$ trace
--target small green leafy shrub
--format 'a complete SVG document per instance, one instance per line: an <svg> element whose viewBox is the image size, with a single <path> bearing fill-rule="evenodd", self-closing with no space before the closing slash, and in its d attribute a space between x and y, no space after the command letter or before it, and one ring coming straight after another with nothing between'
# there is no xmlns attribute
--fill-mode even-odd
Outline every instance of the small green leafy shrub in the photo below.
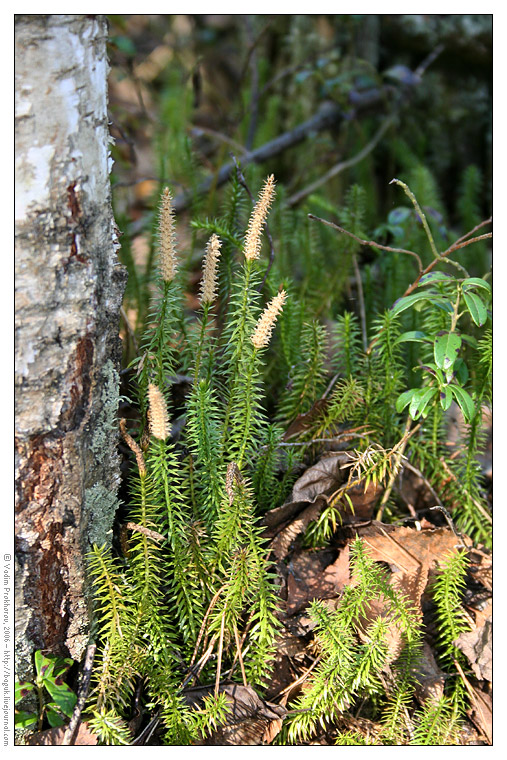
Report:
<svg viewBox="0 0 507 760"><path fill-rule="evenodd" d="M78 697L63 680L65 675L75 662L71 659L58 657L53 655L45 655L39 649L35 653L35 663L36 677L34 682L16 680L15 687L15 702L16 706L32 693L37 697L38 705L38 714L16 709L15 718L15 726L20 729L33 728L42 729L45 719L52 728L64 725L72 715Z"/></svg>

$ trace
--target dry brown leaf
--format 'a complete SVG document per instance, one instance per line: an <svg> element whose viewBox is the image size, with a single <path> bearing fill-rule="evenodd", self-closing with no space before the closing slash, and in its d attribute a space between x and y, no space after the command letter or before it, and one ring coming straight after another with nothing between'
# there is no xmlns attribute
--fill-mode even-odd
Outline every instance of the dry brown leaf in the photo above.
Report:
<svg viewBox="0 0 507 760"><path fill-rule="evenodd" d="M226 719L226 725L219 727L211 736L195 744L203 746L237 745L258 746L272 741L281 728L282 721L287 711L283 706L263 701L251 687L237 684L221 684L220 691L226 693L229 710ZM203 687L185 690L185 694L189 702L193 703L199 701L210 692L209 688Z"/></svg>
<svg viewBox="0 0 507 760"><path fill-rule="evenodd" d="M438 700L443 694L445 678L445 673L438 667L432 650L428 643L424 642L422 653L414 672L417 682L415 689L415 693L418 699L422 702L429 700Z"/></svg>
<svg viewBox="0 0 507 760"><path fill-rule="evenodd" d="M348 543L340 551L336 560L324 569L323 574L325 582L332 585L336 595L340 594L344 587L350 583L350 568L349 564L350 560L349 545Z"/></svg>
<svg viewBox="0 0 507 760"><path fill-rule="evenodd" d="M454 643L465 655L468 659L471 665L473 671L478 680L492 681L492 618L490 617L485 620L483 625L477 627L473 630L468 632L462 633Z"/></svg>
<svg viewBox="0 0 507 760"><path fill-rule="evenodd" d="M490 552L484 551L479 547L471 550L469 557L470 559L470 572L472 573L475 580L483 585L487 590L492 591L492 558Z"/></svg>
<svg viewBox="0 0 507 760"><path fill-rule="evenodd" d="M29 737L27 741L27 745L38 746L60 746L67 727L62 726L38 732ZM74 739L73 746L97 745L97 736L90 731L86 722L82 722L79 726Z"/></svg>
<svg viewBox="0 0 507 760"><path fill-rule="evenodd" d="M350 465L350 458L344 453L325 455L315 464L307 469L303 474L295 483L293 487L292 497L292 501L306 501L313 502L319 495L328 495L332 493L345 482L347 475L347 471L342 468L346 465Z"/></svg>
<svg viewBox="0 0 507 760"><path fill-rule="evenodd" d="M326 408L328 403L326 399L318 399L312 406L308 412L298 415L289 426L284 435L283 439L286 441L303 432L311 427L316 418L318 418Z"/></svg>
<svg viewBox="0 0 507 760"><path fill-rule="evenodd" d="M337 492L346 483L346 465L350 465L350 459L346 452L325 455L314 465L308 468L294 484L291 501L267 513L264 518L264 523L267 527L265 533L268 537L278 533L271 543L271 548L277 559L285 558L294 540L303 533L311 522L318 519L323 509L327 506L329 497ZM338 508L343 525L372 519L374 507L382 490L378 484L370 483L366 490L361 482L347 491L354 508L344 498ZM293 520L279 531L275 528L295 516Z"/></svg>
<svg viewBox="0 0 507 760"><path fill-rule="evenodd" d="M326 503L323 499L317 499L314 503L310 504L300 513L298 517L294 520L277 535L271 543L271 549L277 559L280 560L286 557L293 542L300 534L304 532L310 523L318 518Z"/></svg>
<svg viewBox="0 0 507 760"><path fill-rule="evenodd" d="M386 562L401 571L411 573L415 572L420 564L432 570L437 563L441 563L450 553L456 551L458 540L449 528L419 531L408 527L398 527L387 535L379 531L379 535L363 538L370 551L370 555L374 560Z"/></svg>
<svg viewBox="0 0 507 760"><path fill-rule="evenodd" d="M470 718L476 727L483 733L489 744L492 744L493 725L492 718L492 701L491 696L473 686L473 706L470 711Z"/></svg>
<svg viewBox="0 0 507 760"><path fill-rule="evenodd" d="M306 501L302 502L292 502L286 502L286 503L267 512L264 516L262 520L263 525L267 526L267 530L263 533L268 536L275 535L283 524L290 520L306 508L308 503Z"/></svg>
<svg viewBox="0 0 507 760"><path fill-rule="evenodd" d="M335 553L329 550L316 551L308 550L297 553L288 565L287 588L287 615L292 615L303 609L312 599L327 599L338 595L332 578L327 577L324 571Z"/></svg>
<svg viewBox="0 0 507 760"><path fill-rule="evenodd" d="M430 570L437 562L441 561L455 549L457 539L449 529L440 529L428 531L418 531L412 528L398 527L388 532L381 523L376 523L363 532L362 540L371 558L375 561L389 564L392 571L389 581L391 585L409 598L417 615L422 619L421 597L426 587ZM403 647L403 635L398 623L394 622L389 625L387 641L389 655L386 663L394 661L399 655ZM372 600L361 622L364 632L377 616L386 617L389 606L387 601L380 597Z"/></svg>

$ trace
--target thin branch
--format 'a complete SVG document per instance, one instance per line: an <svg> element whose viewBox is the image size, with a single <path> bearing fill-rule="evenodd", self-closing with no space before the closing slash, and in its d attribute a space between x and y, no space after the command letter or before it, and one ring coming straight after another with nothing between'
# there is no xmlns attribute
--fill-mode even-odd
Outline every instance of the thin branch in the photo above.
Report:
<svg viewBox="0 0 507 760"><path fill-rule="evenodd" d="M87 699L92 671L94 657L96 649L96 644L92 643L87 648L82 670L81 681L79 688L77 701L70 721L66 729L60 746L69 746L73 744L78 726L81 721L81 714Z"/></svg>
<svg viewBox="0 0 507 760"><path fill-rule="evenodd" d="M250 153L242 144L222 133L207 127L200 126L198 127L194 127L190 129L190 135L193 137L198 138L205 135L213 138L228 145L235 150L242 154L247 155Z"/></svg>
<svg viewBox="0 0 507 760"><path fill-rule="evenodd" d="M488 224L492 223L492 217L487 218L489 219L484 220L478 224L468 232L464 235L456 240L446 252L447 253L452 250L457 243L460 243L464 240L468 238L484 226Z"/></svg>
<svg viewBox="0 0 507 760"><path fill-rule="evenodd" d="M406 421L404 433L402 437L402 442L396 454L387 486L385 490L375 519L381 522L384 509L391 494L394 483L398 475L401 462L409 437L410 426L412 421L409 414Z"/></svg>
<svg viewBox="0 0 507 760"><path fill-rule="evenodd" d="M180 688L183 690L189 682L193 679L197 679L201 671L211 656L214 647L219 634L214 634L210 641L209 645L207 649L200 659L196 664L195 667L182 683Z"/></svg>
<svg viewBox="0 0 507 760"><path fill-rule="evenodd" d="M273 701L278 698L291 691L305 681L308 677L314 668L319 664L322 659L323 655L321 653L314 661L309 668L306 669L300 677L279 692L273 697L271 699Z"/></svg>
<svg viewBox="0 0 507 760"><path fill-rule="evenodd" d="M280 442L277 444L277 448L299 447L309 446L315 443L336 443L342 441L352 440L355 438L362 438L367 437L372 434L373 431L369 430L364 430L360 427L332 437L326 438L314 438L307 441L299 442ZM268 448L268 444L261 446L259 451L261 451Z"/></svg>
<svg viewBox="0 0 507 760"><path fill-rule="evenodd" d="M422 263L420 258L417 253L406 249L396 248L384 245L374 241L363 240L345 229L334 223L311 214L307 214L309 218L315 220L333 228L342 233L352 238L362 245L371 247L395 253L403 253L408 254L416 258L419 266L419 270L422 270Z"/></svg>
<svg viewBox="0 0 507 760"><path fill-rule="evenodd" d="M412 284L408 287L401 297L405 297L411 294L417 287L422 277L433 269L436 264L444 260L450 260L448 258L449 254L461 248L484 239L492 237L492 233L488 233L460 243L457 241L453 244L436 259L433 259L418 275Z"/></svg>
<svg viewBox="0 0 507 760"><path fill-rule="evenodd" d="M428 223L426 217L419 204L415 196L406 183L394 177L389 184L395 183L401 187L414 206L416 212L421 220L433 254L435 259L438 259L439 255Z"/></svg>
<svg viewBox="0 0 507 760"><path fill-rule="evenodd" d="M459 532L456 528L452 519L448 511L441 505L437 505L429 508L431 510L439 510L443 514L446 521L454 534L460 542L461 547L467 549L472 548L467 546L464 540L463 534Z"/></svg>
<svg viewBox="0 0 507 760"><path fill-rule="evenodd" d="M218 695L220 682L220 678L222 661L223 648L225 625L225 608L224 611L221 622L219 644L217 656L217 667L215 683L215 688L214 693L216 698Z"/></svg>
<svg viewBox="0 0 507 760"><path fill-rule="evenodd" d="M492 238L492 232L486 233L469 240L466 240L460 243L456 242L446 251L441 255L442 257L446 256L450 253L463 248L469 245L483 240Z"/></svg>
<svg viewBox="0 0 507 760"><path fill-rule="evenodd" d="M190 661L190 666L193 665L198 652L201 640L203 636L207 621L219 597L222 592L226 587L222 586L216 593L212 599L208 607L202 622L192 657Z"/></svg>
<svg viewBox="0 0 507 760"><path fill-rule="evenodd" d="M417 77L421 78L427 69L443 51L446 47L442 44L438 44L421 63L415 70L414 73Z"/></svg>
<svg viewBox="0 0 507 760"><path fill-rule="evenodd" d="M424 484L431 494L436 502L438 506L442 506L441 501L437 493L429 481L419 469L418 469L407 460L404 463L404 467L412 472L421 479Z"/></svg>
<svg viewBox="0 0 507 760"><path fill-rule="evenodd" d="M234 632L235 640L237 651L238 658L242 675L243 683L245 687L248 686L248 683L244 666L243 658L241 652L241 644L239 638L237 627L238 626L234 625Z"/></svg>
<svg viewBox="0 0 507 760"><path fill-rule="evenodd" d="M341 109L335 104L325 102L316 115L287 132L282 134L249 153L243 157L243 164L256 163L262 163L305 140L308 136L338 123L344 119L344 115ZM231 161L223 166L216 172L209 176L194 190L180 194L174 199L173 206L175 213L179 213L188 207L195 197L207 194L211 187L219 187L227 181L235 168L235 163ZM378 103L382 102L379 94Z"/></svg>
<svg viewBox="0 0 507 760"><path fill-rule="evenodd" d="M394 122L394 116L389 116L384 121L373 138L361 151L351 158L338 163L322 176L309 185L290 197L287 201L287 206L294 206L323 184L340 173L362 161L369 153L371 153L387 130Z"/></svg>

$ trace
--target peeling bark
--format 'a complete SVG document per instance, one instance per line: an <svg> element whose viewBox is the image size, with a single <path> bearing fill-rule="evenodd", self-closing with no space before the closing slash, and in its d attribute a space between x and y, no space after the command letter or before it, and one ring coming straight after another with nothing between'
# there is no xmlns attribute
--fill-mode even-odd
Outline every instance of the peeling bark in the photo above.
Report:
<svg viewBox="0 0 507 760"><path fill-rule="evenodd" d="M118 397L118 372L120 353L117 321L126 277L117 257L118 246L110 200L107 99L106 19L102 16L68 15L20 15L16 17L15 45L16 85L16 350L16 640L17 672L21 678L30 672L32 651L39 648L80 659L89 639L89 615L86 592L85 555L92 543L110 542L119 478L115 425Z"/></svg>

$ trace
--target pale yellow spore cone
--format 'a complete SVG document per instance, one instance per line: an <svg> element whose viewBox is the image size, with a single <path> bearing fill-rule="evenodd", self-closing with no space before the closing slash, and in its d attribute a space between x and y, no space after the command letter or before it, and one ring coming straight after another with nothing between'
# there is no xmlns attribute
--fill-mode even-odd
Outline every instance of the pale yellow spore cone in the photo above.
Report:
<svg viewBox="0 0 507 760"><path fill-rule="evenodd" d="M155 385L150 383L148 387L149 413L150 432L153 437L164 441L169 437L170 431L170 426L168 413L165 399L160 389Z"/></svg>
<svg viewBox="0 0 507 760"><path fill-rule="evenodd" d="M209 304L213 303L216 297L218 261L219 262L221 242L217 235L213 234L208 242L206 249L203 266L203 275L201 283L200 293L199 297L201 305Z"/></svg>
<svg viewBox="0 0 507 760"><path fill-rule="evenodd" d="M259 195L258 200L252 213L250 218L243 249L246 260L259 259L261 248L261 239L262 229L267 217L270 207L275 195L275 182L274 175L270 175L265 182L264 186Z"/></svg>
<svg viewBox="0 0 507 760"><path fill-rule="evenodd" d="M174 213L171 194L167 186L162 193L160 206L158 231L159 251L159 262L161 275L164 282L170 282L174 279L177 267L176 244L176 240L174 220Z"/></svg>
<svg viewBox="0 0 507 760"><path fill-rule="evenodd" d="M286 301L287 295L283 289L271 300L264 310L258 321L254 332L251 337L252 342L254 346L258 350L267 346L274 328L278 314L282 311L283 306Z"/></svg>

